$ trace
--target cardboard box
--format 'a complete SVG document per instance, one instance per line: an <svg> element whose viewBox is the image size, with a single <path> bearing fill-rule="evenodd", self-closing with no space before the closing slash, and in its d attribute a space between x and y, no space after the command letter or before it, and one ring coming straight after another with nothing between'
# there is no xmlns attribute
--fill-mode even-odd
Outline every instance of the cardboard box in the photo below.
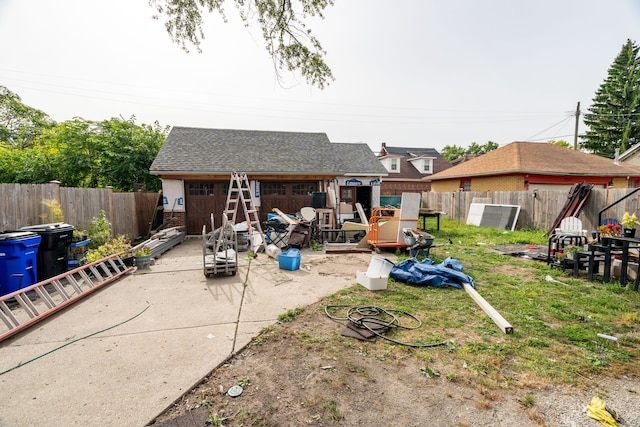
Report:
<svg viewBox="0 0 640 427"><path fill-rule="evenodd" d="M353 212L353 208L351 204L349 203L341 202L339 206L339 211L337 211L341 214L352 214Z"/></svg>
<svg viewBox="0 0 640 427"><path fill-rule="evenodd" d="M368 268L366 272L357 272L356 275L357 283L370 290L383 290L387 288L388 275L395 264L387 259L375 256L371 260Z"/></svg>

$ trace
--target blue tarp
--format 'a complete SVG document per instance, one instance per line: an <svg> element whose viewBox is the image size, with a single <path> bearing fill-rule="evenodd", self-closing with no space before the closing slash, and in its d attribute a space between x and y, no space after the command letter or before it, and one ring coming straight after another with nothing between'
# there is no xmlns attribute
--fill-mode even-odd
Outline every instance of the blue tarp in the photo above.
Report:
<svg viewBox="0 0 640 427"><path fill-rule="evenodd" d="M462 284L467 283L474 287L473 279L462 272L463 266L460 261L451 257L449 257L439 264L435 264L431 259L427 258L419 262L414 257L401 262L393 267L390 272L390 276L395 280L401 281L411 285L432 286L452 286L458 288L463 288Z"/></svg>

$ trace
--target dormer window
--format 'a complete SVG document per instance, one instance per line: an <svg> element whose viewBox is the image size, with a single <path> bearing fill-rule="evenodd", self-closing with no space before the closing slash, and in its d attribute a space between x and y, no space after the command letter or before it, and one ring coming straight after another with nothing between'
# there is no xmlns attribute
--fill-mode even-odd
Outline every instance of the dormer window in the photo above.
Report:
<svg viewBox="0 0 640 427"><path fill-rule="evenodd" d="M424 159L423 162L423 173L431 173L432 171L432 160L430 159Z"/></svg>
<svg viewBox="0 0 640 427"><path fill-rule="evenodd" d="M390 171L394 172L398 172L399 170L399 159L395 158L391 158L390 161Z"/></svg>

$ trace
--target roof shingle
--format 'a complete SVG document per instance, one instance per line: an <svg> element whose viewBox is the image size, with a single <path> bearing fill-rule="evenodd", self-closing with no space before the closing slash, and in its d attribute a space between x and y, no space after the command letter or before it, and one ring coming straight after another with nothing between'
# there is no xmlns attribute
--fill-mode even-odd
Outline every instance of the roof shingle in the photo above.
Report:
<svg viewBox="0 0 640 427"><path fill-rule="evenodd" d="M621 176L640 174L640 167L624 164L617 164L611 159L547 143L519 142L514 142L445 170L430 177L431 180L437 180L473 176L493 175L511 173L523 173L551 175Z"/></svg>
<svg viewBox="0 0 640 427"><path fill-rule="evenodd" d="M356 144L332 144L325 133L309 133L293 132L173 127L149 169L152 174L175 173L229 173L234 170L254 174L280 174L335 175L343 172L385 174L386 170L380 165L372 151L361 146L355 147L343 147ZM373 167L372 161L376 162L380 167ZM345 156L358 153L353 157Z"/></svg>

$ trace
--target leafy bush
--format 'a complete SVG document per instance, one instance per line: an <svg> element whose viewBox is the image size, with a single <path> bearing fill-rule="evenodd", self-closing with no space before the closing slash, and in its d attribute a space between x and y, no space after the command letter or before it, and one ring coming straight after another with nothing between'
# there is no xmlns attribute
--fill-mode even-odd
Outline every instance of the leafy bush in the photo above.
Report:
<svg viewBox="0 0 640 427"><path fill-rule="evenodd" d="M101 210L98 217L93 217L91 220L87 230L91 242L89 244L89 249L96 249L110 241L112 237L112 226L107 218L104 210Z"/></svg>
<svg viewBox="0 0 640 427"><path fill-rule="evenodd" d="M64 216L61 205L57 200L53 199L47 199L43 201L43 205L44 205L47 212L39 216L48 223L64 222Z"/></svg>
<svg viewBox="0 0 640 427"><path fill-rule="evenodd" d="M89 249L86 258L87 262L93 262L104 258L112 254L119 253L127 252L131 250L131 245L129 239L125 236L117 236L117 237L108 241L96 248Z"/></svg>

